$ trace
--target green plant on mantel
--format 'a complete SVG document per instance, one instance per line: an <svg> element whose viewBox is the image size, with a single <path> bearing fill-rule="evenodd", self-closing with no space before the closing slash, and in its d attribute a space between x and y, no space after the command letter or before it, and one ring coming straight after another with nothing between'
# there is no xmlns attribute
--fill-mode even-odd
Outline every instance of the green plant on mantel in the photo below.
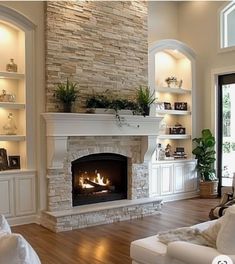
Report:
<svg viewBox="0 0 235 264"><path fill-rule="evenodd" d="M151 93L149 87L138 86L140 87L137 90L137 103L139 106L140 111L143 116L145 116L149 115L150 107L154 102L155 100L154 92Z"/></svg>
<svg viewBox="0 0 235 264"><path fill-rule="evenodd" d="M66 112L71 112L72 105L78 96L77 93L79 92L76 89L78 85L76 82L72 82L67 78L66 84L62 83L57 84L57 89L56 87L55 94L56 98L62 102L63 104L63 111Z"/></svg>

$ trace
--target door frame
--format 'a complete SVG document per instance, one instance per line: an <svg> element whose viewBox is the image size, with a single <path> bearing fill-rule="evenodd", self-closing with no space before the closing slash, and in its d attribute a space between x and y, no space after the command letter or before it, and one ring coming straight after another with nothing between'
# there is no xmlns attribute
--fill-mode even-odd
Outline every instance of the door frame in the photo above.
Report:
<svg viewBox="0 0 235 264"><path fill-rule="evenodd" d="M219 75L222 75L231 74L235 73L235 65L232 65L232 66L220 68L212 69L211 74L211 93L210 91L211 97L211 122L211 127L214 132L216 141L216 143L215 148L217 153L219 146L217 142L218 142L218 137L219 135L217 130L218 124L217 120L218 114L218 110L217 106L219 91L219 84L218 79ZM221 178L219 181L219 186L218 190L220 196L221 194ZM219 165L216 160L216 170L218 169L218 165Z"/></svg>

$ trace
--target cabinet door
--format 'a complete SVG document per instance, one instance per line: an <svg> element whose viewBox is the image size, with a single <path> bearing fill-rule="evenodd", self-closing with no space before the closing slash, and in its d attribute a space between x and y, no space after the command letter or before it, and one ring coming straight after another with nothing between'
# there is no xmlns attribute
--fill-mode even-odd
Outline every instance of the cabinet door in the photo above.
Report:
<svg viewBox="0 0 235 264"><path fill-rule="evenodd" d="M169 194L173 193L173 165L169 164L165 164L161 165L161 193L162 195Z"/></svg>
<svg viewBox="0 0 235 264"><path fill-rule="evenodd" d="M160 170L160 166L155 164L153 164L152 167L150 178L150 196L155 196L160 195L160 175L161 171Z"/></svg>
<svg viewBox="0 0 235 264"><path fill-rule="evenodd" d="M190 162L185 164L185 191L197 191L198 187L198 182L197 173L195 169L196 163L194 162Z"/></svg>
<svg viewBox="0 0 235 264"><path fill-rule="evenodd" d="M2 214L6 216L7 217L14 216L14 211L13 192L13 179L8 177L2 178L0 178L0 214Z"/></svg>
<svg viewBox="0 0 235 264"><path fill-rule="evenodd" d="M176 193L183 192L184 190L184 166L185 168L184 164L180 163L176 164L174 164L174 193Z"/></svg>
<svg viewBox="0 0 235 264"><path fill-rule="evenodd" d="M16 215L18 216L27 214L31 214L36 212L35 199L35 177L32 175L26 175L28 176L23 176L15 179L16 189Z"/></svg>

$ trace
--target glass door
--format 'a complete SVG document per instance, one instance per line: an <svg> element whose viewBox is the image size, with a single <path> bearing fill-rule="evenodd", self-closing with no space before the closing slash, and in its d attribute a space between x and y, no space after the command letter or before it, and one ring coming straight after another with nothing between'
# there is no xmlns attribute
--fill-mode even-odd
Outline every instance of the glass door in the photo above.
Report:
<svg viewBox="0 0 235 264"><path fill-rule="evenodd" d="M233 173L235 172L235 74L230 74L226 75L219 76L218 99L217 137L217 174L219 178L219 194L221 194L221 187L226 186L232 186Z"/></svg>

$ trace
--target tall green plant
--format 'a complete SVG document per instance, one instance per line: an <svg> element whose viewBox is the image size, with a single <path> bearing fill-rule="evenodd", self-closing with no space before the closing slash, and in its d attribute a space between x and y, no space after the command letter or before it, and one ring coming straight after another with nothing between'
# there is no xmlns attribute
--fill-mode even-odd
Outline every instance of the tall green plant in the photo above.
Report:
<svg viewBox="0 0 235 264"><path fill-rule="evenodd" d="M144 116L149 114L149 109L152 103L154 103L155 99L154 92L152 94L148 87L139 86L139 89L137 89L137 102L139 106L140 110Z"/></svg>
<svg viewBox="0 0 235 264"><path fill-rule="evenodd" d="M78 84L76 83L70 82L68 78L65 84L63 83L59 83L56 88L55 93L56 98L62 102L64 106L64 111L67 112L71 112L71 107L73 102L76 100L77 96L77 92L76 88Z"/></svg>
<svg viewBox="0 0 235 264"><path fill-rule="evenodd" d="M216 159L215 158L215 152L214 148L215 144L215 139L210 130L208 129L204 129L203 131L202 129L201 137L199 138L194 138L193 141L194 142L196 146L193 150L192 152L195 156L197 160L197 164L196 168L200 175L202 181L211 181L216 180L214 165Z"/></svg>

